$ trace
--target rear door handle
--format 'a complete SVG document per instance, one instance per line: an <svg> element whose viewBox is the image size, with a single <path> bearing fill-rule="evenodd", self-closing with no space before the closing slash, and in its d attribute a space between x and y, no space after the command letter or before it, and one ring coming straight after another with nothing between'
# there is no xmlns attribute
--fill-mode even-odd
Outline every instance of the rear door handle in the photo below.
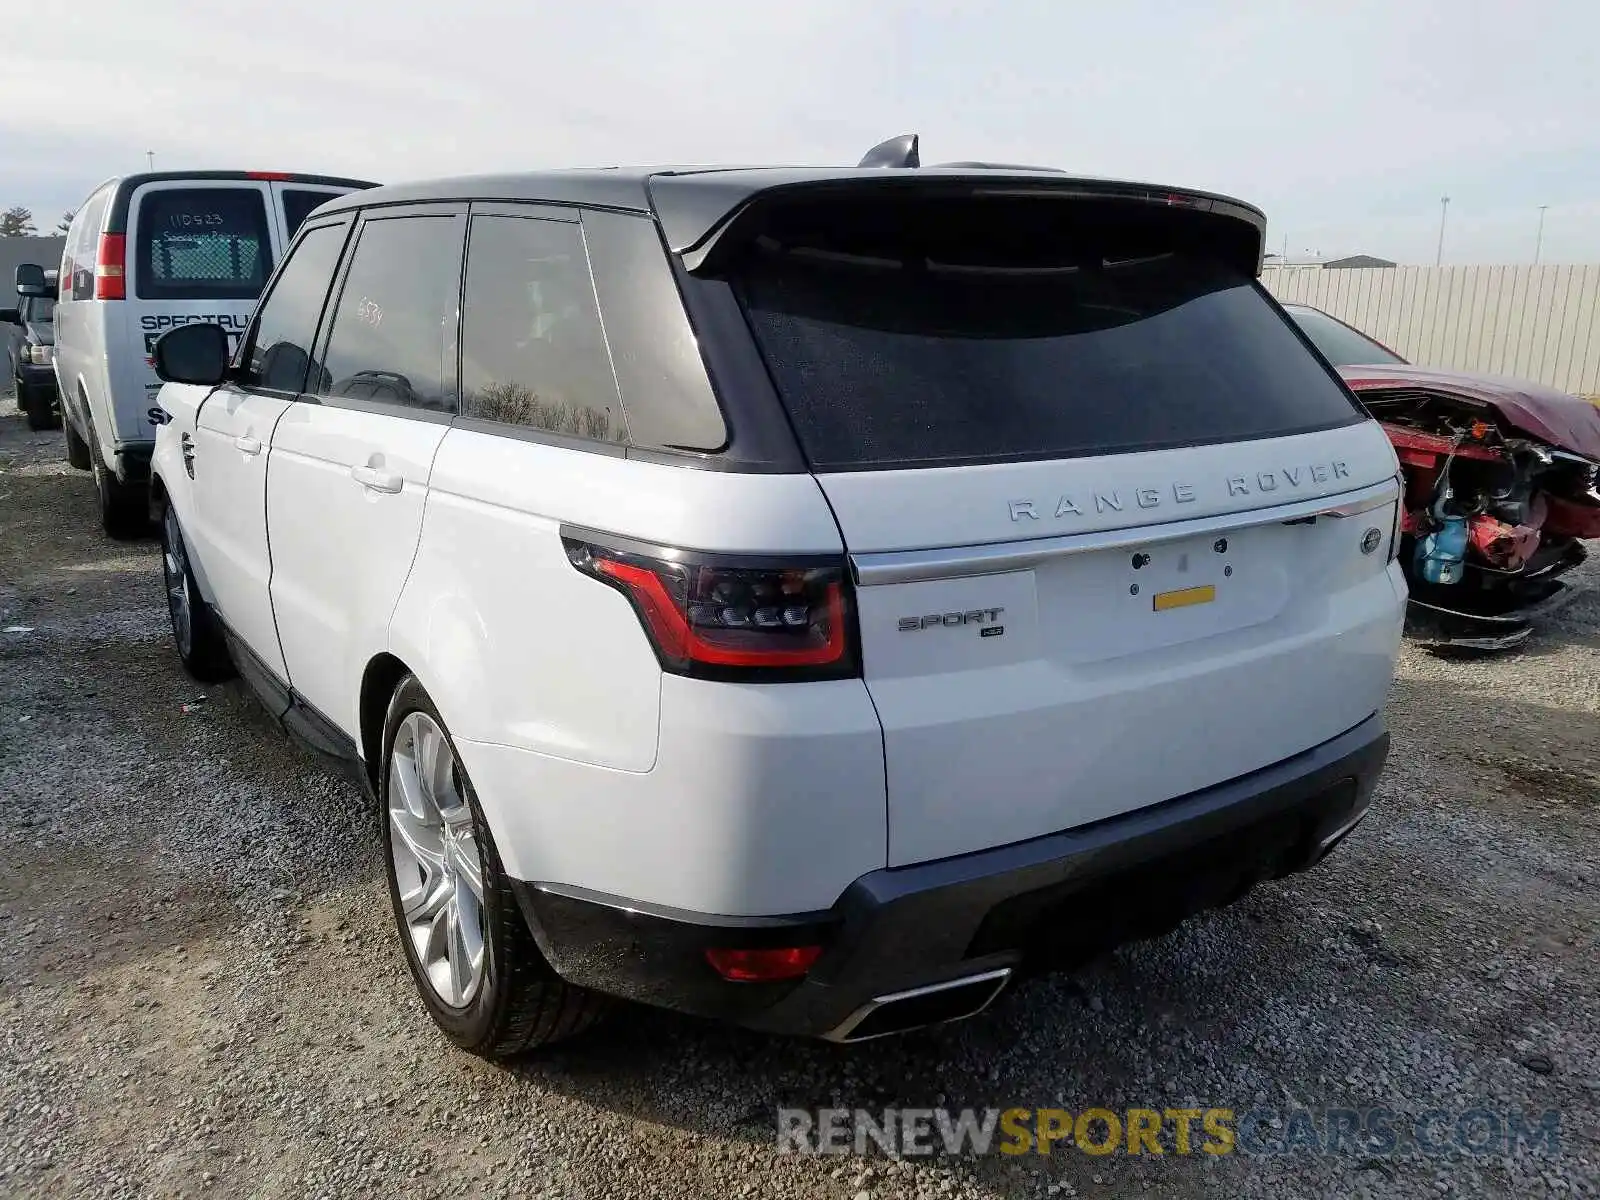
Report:
<svg viewBox="0 0 1600 1200"><path fill-rule="evenodd" d="M255 456L262 451L262 444L259 440L247 435L243 435L235 438L233 443L237 449L247 455Z"/></svg>
<svg viewBox="0 0 1600 1200"><path fill-rule="evenodd" d="M402 490L403 478L400 474L384 472L368 466L356 466L351 469L351 477L369 491L390 494L398 493Z"/></svg>

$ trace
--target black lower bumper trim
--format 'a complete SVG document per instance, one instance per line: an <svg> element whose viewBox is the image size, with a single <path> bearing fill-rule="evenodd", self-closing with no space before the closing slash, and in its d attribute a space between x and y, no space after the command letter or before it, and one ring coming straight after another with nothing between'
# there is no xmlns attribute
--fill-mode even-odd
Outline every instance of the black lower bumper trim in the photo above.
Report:
<svg viewBox="0 0 1600 1200"><path fill-rule="evenodd" d="M1015 971L1071 965L1127 941L1162 933L1192 913L1229 903L1259 881L1310 868L1324 857L1363 815L1387 754L1389 735L1377 714L1352 730L1292 759L1196 793L1071 830L936 862L874 871L856 880L827 912L756 918L717 917L649 906L558 885L519 884L518 897L542 950L558 973L575 983L655 1005L734 1020L762 1030L827 1036L841 1030L877 998L1006 967ZM706 947L824 945L824 953L803 982L742 984L723 981L704 959Z"/></svg>
<svg viewBox="0 0 1600 1200"><path fill-rule="evenodd" d="M154 447L152 443L135 443L118 447L115 453L115 473L118 481L124 484L146 483L149 479Z"/></svg>

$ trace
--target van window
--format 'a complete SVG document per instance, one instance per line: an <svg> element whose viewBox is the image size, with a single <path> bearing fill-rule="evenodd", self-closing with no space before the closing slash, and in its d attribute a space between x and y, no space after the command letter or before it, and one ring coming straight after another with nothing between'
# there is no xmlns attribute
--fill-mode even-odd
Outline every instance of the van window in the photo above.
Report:
<svg viewBox="0 0 1600 1200"><path fill-rule="evenodd" d="M460 269L465 220L444 215L369 219L363 226L343 285L315 393L438 411L453 411Z"/></svg>
<svg viewBox="0 0 1600 1200"><path fill-rule="evenodd" d="M1352 423L1362 418L1343 391L1246 275L1208 253L1205 228L1165 214L1087 203L1070 216L1062 200L979 201L964 199L816 205L774 221L731 272L759 346L809 461L820 469L977 463L1114 453L1279 436Z"/></svg>
<svg viewBox="0 0 1600 1200"><path fill-rule="evenodd" d="M285 262L255 318L249 355L250 382L256 387L299 394L304 387L318 321L342 250L347 225L332 225L309 229Z"/></svg>
<svg viewBox="0 0 1600 1200"><path fill-rule="evenodd" d="M285 188L280 195L286 230L286 236L291 239L306 219L316 208L333 199L341 193L325 190L312 190L297 188Z"/></svg>
<svg viewBox="0 0 1600 1200"><path fill-rule="evenodd" d="M463 325L463 415L598 441L625 442L626 430L579 225L546 219L491 215L472 218Z"/></svg>
<svg viewBox="0 0 1600 1200"><path fill-rule="evenodd" d="M70 226L61 277L62 296L67 299L80 300L93 299L95 267L98 255L98 240L107 205L112 194L112 188L103 188L87 201Z"/></svg>
<svg viewBox="0 0 1600 1200"><path fill-rule="evenodd" d="M270 245L264 196L257 188L175 188L144 191L140 201L136 237L137 294L144 299L254 299L260 294L270 270Z"/></svg>

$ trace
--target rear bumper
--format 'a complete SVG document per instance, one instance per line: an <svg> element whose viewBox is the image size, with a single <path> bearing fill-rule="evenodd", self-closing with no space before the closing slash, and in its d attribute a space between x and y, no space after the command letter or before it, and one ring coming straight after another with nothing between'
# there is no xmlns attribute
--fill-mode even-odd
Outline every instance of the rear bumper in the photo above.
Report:
<svg viewBox="0 0 1600 1200"><path fill-rule="evenodd" d="M980 852L861 876L826 911L761 918L719 917L651 906L568 887L529 883L515 885L525 915L552 967L568 981L634 1000L770 1031L853 1040L922 1022L896 1023L894 1004L873 1015L883 999L982 976L969 990L972 1009L986 1003L1012 973L1081 962L1123 942L1158 934L1195 912L1229 903L1260 881L1307 869L1322 859L1364 815L1390 743L1381 714L1321 746L1239 779L1094 824ZM802 982L727 983L705 962L705 949L823 944L823 954ZM940 1014L939 1007L907 1005L908 1019Z"/></svg>
<svg viewBox="0 0 1600 1200"><path fill-rule="evenodd" d="M31 395L49 395L54 399L57 389L53 368L28 365L24 365L18 370L17 381L19 388L19 400L22 392Z"/></svg>

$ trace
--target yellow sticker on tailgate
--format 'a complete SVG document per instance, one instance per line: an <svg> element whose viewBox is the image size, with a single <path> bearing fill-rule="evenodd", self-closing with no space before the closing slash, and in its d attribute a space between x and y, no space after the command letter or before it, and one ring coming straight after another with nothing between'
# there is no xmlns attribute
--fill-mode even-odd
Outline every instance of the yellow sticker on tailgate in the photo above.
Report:
<svg viewBox="0 0 1600 1200"><path fill-rule="evenodd" d="M1216 595L1215 585L1205 585L1155 594L1152 600L1154 611L1159 612L1213 602Z"/></svg>

